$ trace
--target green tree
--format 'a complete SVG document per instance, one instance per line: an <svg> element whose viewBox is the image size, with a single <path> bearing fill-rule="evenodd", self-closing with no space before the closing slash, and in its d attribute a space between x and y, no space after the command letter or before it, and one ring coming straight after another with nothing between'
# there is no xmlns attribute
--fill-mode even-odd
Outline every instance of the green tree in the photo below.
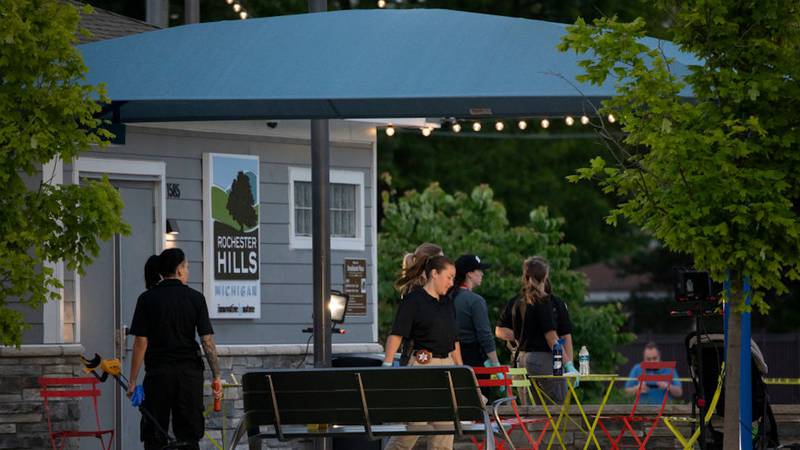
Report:
<svg viewBox="0 0 800 450"><path fill-rule="evenodd" d="M552 215L564 218L563 230L566 240L577 247L571 258L574 267L628 254L645 243L638 228L624 224L619 227L604 226L604 220L613 204L613 197L604 195L598 187L588 184L572 185L565 179L588 159L602 153L604 149L601 142L590 131L585 133L593 139L556 139L568 130L559 130L554 132L516 134L512 131L503 133L502 139L486 138L490 133L482 132L480 137L466 131L456 135L447 135L443 132L436 132L430 137L421 137L419 133L398 133L390 138L380 133L378 161L379 169L391 173L393 186L400 190L419 189L436 180L447 191L467 190L480 183L492 185L496 200L505 205L510 225L522 225L528 223L530 210L537 205L547 205ZM540 136L549 139L531 139Z"/></svg>
<svg viewBox="0 0 800 450"><path fill-rule="evenodd" d="M423 242L433 242L442 246L447 255L454 257L466 253L476 254L494 266L487 272L479 292L487 299L492 323L496 322L502 307L519 292L522 263L527 256L538 255L546 257L550 263L554 292L568 303L575 330L574 339L577 345L589 344L593 359L593 371L613 371L623 358L615 350L617 346L632 341L632 335L618 331L625 320L616 304L595 308L583 306L585 282L582 274L569 270L570 257L574 250L573 246L563 242L562 219L550 217L546 208L540 207L530 211L528 223L523 226L510 227L503 204L494 200L493 191L486 185L475 187L469 195L461 192L449 195L434 183L422 192L409 191L397 199L389 192L383 192L385 218L379 237L378 256L381 335L385 337L391 325L399 296L392 285L399 271L403 255Z"/></svg>
<svg viewBox="0 0 800 450"><path fill-rule="evenodd" d="M64 261L68 270L79 270L90 263L99 250L98 241L129 229L121 220L122 203L118 194L108 181L85 181L78 185L49 185L52 173L41 173L42 165L57 158L68 164L83 151L103 145L110 134L99 128L100 122L93 117L101 109L95 99L105 100L103 88L82 84L86 69L75 47L78 13L73 4L54 0L0 0L0 149L0 184L3 188L0 198L0 345L19 345L26 325L20 311L9 304L18 303L36 309L48 300L60 300L52 289L61 287L52 270L44 265L45 261Z"/></svg>
<svg viewBox="0 0 800 450"><path fill-rule="evenodd" d="M774 289L778 295L786 292L785 279L793 281L800 279L800 145L796 118L800 109L800 58L800 5L776 0L742 2L731 0L698 0L686 2L659 2L674 16L674 41L682 50L696 55L704 63L690 68L690 73L681 79L673 73L674 62L658 50L643 46L644 20L621 24L614 19L600 19L592 27L578 19L560 47L594 55L581 63L586 71L578 80L602 83L614 76L618 95L603 104L602 114L612 113L619 118L625 137L621 142L609 141L613 164L598 157L571 179L597 179L605 190L620 198L608 221L612 223L623 216L661 240L668 249L692 256L697 267L709 271L718 282L730 276L733 286L726 369L725 448L736 448L738 437L741 313L747 310L741 288L743 279L749 277L755 291L752 304L766 312L765 292ZM690 102L680 96L686 86L695 98Z"/></svg>
<svg viewBox="0 0 800 450"><path fill-rule="evenodd" d="M240 226L240 230L244 231L245 227L251 228L257 224L258 218L257 213L253 205L255 202L252 191L249 177L244 172L240 171L232 184L226 207L233 218Z"/></svg>

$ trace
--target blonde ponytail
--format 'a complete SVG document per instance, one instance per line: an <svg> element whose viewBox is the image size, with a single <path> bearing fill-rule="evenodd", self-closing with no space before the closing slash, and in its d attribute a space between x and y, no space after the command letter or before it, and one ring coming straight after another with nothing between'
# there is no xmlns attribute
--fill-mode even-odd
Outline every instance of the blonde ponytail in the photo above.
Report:
<svg viewBox="0 0 800 450"><path fill-rule="evenodd" d="M394 285L396 289L400 292L401 296L408 294L413 288L424 285L426 281L425 270L426 264L430 258L443 254L440 246L430 243L424 243L417 247L414 253L408 253L404 255L402 262L402 269Z"/></svg>

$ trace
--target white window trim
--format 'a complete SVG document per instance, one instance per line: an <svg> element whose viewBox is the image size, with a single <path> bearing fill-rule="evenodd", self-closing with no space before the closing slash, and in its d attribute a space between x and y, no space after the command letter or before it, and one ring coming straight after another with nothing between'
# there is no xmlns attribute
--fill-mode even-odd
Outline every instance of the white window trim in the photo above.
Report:
<svg viewBox="0 0 800 450"><path fill-rule="evenodd" d="M63 334L64 328L64 287L56 289L49 289L58 296L58 301L47 301L43 306L43 344L59 344L64 342L64 338ZM47 184L58 185L63 185L63 161L59 158L54 158L42 166L42 174L43 182ZM64 281L64 265L63 261L47 261L43 264L53 270L53 276L60 281L63 287ZM47 178L47 174L52 174L52 178Z"/></svg>
<svg viewBox="0 0 800 450"><path fill-rule="evenodd" d="M330 170L330 183L336 183L356 185L356 238L330 237L331 250L340 250L361 251L365 250L365 224L364 173L360 171ZM306 182L311 182L311 172L310 168L294 167L289 167L288 199L289 211L289 243L290 249L312 249L312 236L295 236L295 221L294 188L295 181Z"/></svg>
<svg viewBox="0 0 800 450"><path fill-rule="evenodd" d="M153 161L83 157L74 160L72 170L72 184L80 184L80 176L99 176L106 175L111 179L123 179L127 176L148 176L153 177L156 184L154 202L155 212L154 235L155 239L153 243L154 253L159 254L165 247L166 239L165 235L166 223L166 161ZM74 275L74 298L75 302L74 323L74 343L82 343L80 334L81 324L80 310L81 306L80 285L80 274L75 270Z"/></svg>

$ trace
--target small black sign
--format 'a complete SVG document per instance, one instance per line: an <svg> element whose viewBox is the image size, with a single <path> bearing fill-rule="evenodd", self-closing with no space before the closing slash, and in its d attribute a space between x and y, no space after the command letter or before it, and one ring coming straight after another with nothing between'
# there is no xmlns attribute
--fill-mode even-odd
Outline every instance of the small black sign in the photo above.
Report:
<svg viewBox="0 0 800 450"><path fill-rule="evenodd" d="M178 199L182 196L181 195L180 185L176 183L167 183L167 198L170 199Z"/></svg>

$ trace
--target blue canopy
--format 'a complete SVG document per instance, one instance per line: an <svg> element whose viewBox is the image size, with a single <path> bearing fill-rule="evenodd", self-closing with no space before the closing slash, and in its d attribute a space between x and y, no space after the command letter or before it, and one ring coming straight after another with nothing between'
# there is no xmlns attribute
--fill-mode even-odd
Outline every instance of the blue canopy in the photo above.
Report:
<svg viewBox="0 0 800 450"><path fill-rule="evenodd" d="M351 10L187 25L78 46L89 69L88 83L105 83L120 122L194 120L440 117L521 117L591 113L587 100L597 102L614 94L613 79L600 87L577 83L574 76L582 71L576 62L585 57L557 51L556 46L566 31L566 25L541 21L435 9L403 10ZM688 73L687 65L699 63L690 55L682 54L669 42L660 43L666 54L677 59L672 68L678 76ZM658 46L657 40L647 39L647 45Z"/></svg>

